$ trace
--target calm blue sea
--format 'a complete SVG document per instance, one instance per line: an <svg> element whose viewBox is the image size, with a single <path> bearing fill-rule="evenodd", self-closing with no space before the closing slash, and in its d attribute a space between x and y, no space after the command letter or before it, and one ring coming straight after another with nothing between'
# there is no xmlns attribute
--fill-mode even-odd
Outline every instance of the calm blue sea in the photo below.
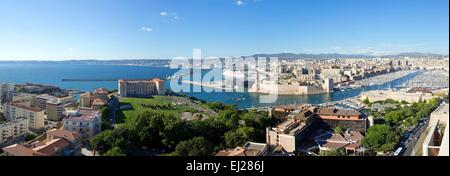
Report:
<svg viewBox="0 0 450 176"><path fill-rule="evenodd" d="M104 87L111 89L117 89L117 81L105 82L63 82L62 79L118 79L122 78L127 79L145 79L158 77L162 79L174 74L177 70L161 67L120 66L114 65L91 65L69 64L60 64L56 63L48 64L34 64L18 63L8 64L0 63L0 82L24 83L28 82L55 85L65 89L74 89L84 91L89 91L95 88ZM332 101L341 100L359 95L362 91L367 90L384 89L398 85L414 77L416 75L411 75L384 85L367 87L364 89L355 89L343 92L336 92L328 94L324 94L301 96L279 96L278 100L273 104L259 104L259 94L249 93L228 93L224 92L208 93L188 93L188 95L208 101L217 101L229 104L237 104L239 108L245 108L285 104L299 104L304 103L317 104ZM235 97L246 99L243 101L233 101ZM166 81L166 89L170 85Z"/></svg>

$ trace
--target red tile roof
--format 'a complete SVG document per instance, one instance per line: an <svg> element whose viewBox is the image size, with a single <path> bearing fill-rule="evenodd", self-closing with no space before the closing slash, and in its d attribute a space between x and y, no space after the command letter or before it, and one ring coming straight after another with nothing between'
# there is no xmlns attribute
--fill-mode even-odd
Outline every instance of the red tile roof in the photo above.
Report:
<svg viewBox="0 0 450 176"><path fill-rule="evenodd" d="M19 144L15 144L7 147L4 147L2 150L7 153L14 156L46 156L46 154L36 151L33 150L29 148Z"/></svg>
<svg viewBox="0 0 450 176"><path fill-rule="evenodd" d="M98 99L94 99L92 103L93 105L102 106L106 104L106 102L101 99L97 98Z"/></svg>
<svg viewBox="0 0 450 176"><path fill-rule="evenodd" d="M34 148L33 149L33 150L38 152L43 153L50 156L54 155L58 152L62 150L66 147L70 145L70 143L64 139L58 138L60 139L54 139L48 142L47 143L45 146L41 146Z"/></svg>
<svg viewBox="0 0 450 176"><path fill-rule="evenodd" d="M50 136L53 136L55 138L62 138L67 140L68 141L73 141L77 140L80 136L80 134L76 132L72 132L58 129L53 129L49 131L46 133Z"/></svg>
<svg viewBox="0 0 450 176"><path fill-rule="evenodd" d="M358 116L362 115L357 111L353 110L347 110L335 108L331 108L327 107L328 108L318 108L316 113L320 115L324 115L339 116Z"/></svg>

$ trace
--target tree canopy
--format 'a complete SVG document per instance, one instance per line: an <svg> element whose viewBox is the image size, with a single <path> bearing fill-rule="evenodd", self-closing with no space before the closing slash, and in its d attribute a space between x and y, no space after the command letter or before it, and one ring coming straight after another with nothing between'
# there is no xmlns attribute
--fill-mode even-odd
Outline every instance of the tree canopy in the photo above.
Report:
<svg viewBox="0 0 450 176"><path fill-rule="evenodd" d="M125 145L129 143L139 148L162 148L175 155L190 156L197 156L210 155L217 151L226 147L234 148L249 141L260 142L265 142L265 127L273 125L273 123L266 112L239 110L234 106L225 105L220 103L205 104L217 112L217 116L202 120L185 121L171 112L167 111L152 110L152 109L141 112L137 115L126 119L124 124L113 130L107 130L91 139L91 146L97 151L102 154L121 154L126 153ZM190 151L194 148L200 152Z"/></svg>
<svg viewBox="0 0 450 176"><path fill-rule="evenodd" d="M396 130L391 129L391 127L387 125L375 125L371 127L370 127L367 132L365 137L363 140L363 145L373 150L386 152L394 150L396 144L399 142L400 138Z"/></svg>
<svg viewBox="0 0 450 176"><path fill-rule="evenodd" d="M179 156L208 156L212 154L214 152L212 143L207 140L203 137L195 137L195 138L185 141L183 141L179 142L175 149L174 154L174 155Z"/></svg>

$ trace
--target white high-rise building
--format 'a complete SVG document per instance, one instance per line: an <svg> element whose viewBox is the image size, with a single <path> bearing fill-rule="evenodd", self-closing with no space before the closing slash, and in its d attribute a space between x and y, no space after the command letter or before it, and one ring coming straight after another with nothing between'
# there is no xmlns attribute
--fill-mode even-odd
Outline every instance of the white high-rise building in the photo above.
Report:
<svg viewBox="0 0 450 176"><path fill-rule="evenodd" d="M327 92L333 92L334 90L334 83L333 79L326 78L328 79L324 79L323 89Z"/></svg>

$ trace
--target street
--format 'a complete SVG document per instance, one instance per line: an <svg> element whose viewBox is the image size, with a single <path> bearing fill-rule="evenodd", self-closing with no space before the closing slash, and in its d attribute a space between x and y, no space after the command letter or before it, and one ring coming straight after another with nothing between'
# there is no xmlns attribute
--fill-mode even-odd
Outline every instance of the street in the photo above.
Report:
<svg viewBox="0 0 450 176"><path fill-rule="evenodd" d="M423 119L418 123L416 127L404 133L400 142L400 146L398 147L403 147L403 151L398 155L401 156L414 156L416 146L421 135L426 129L428 125L429 121L429 117Z"/></svg>

